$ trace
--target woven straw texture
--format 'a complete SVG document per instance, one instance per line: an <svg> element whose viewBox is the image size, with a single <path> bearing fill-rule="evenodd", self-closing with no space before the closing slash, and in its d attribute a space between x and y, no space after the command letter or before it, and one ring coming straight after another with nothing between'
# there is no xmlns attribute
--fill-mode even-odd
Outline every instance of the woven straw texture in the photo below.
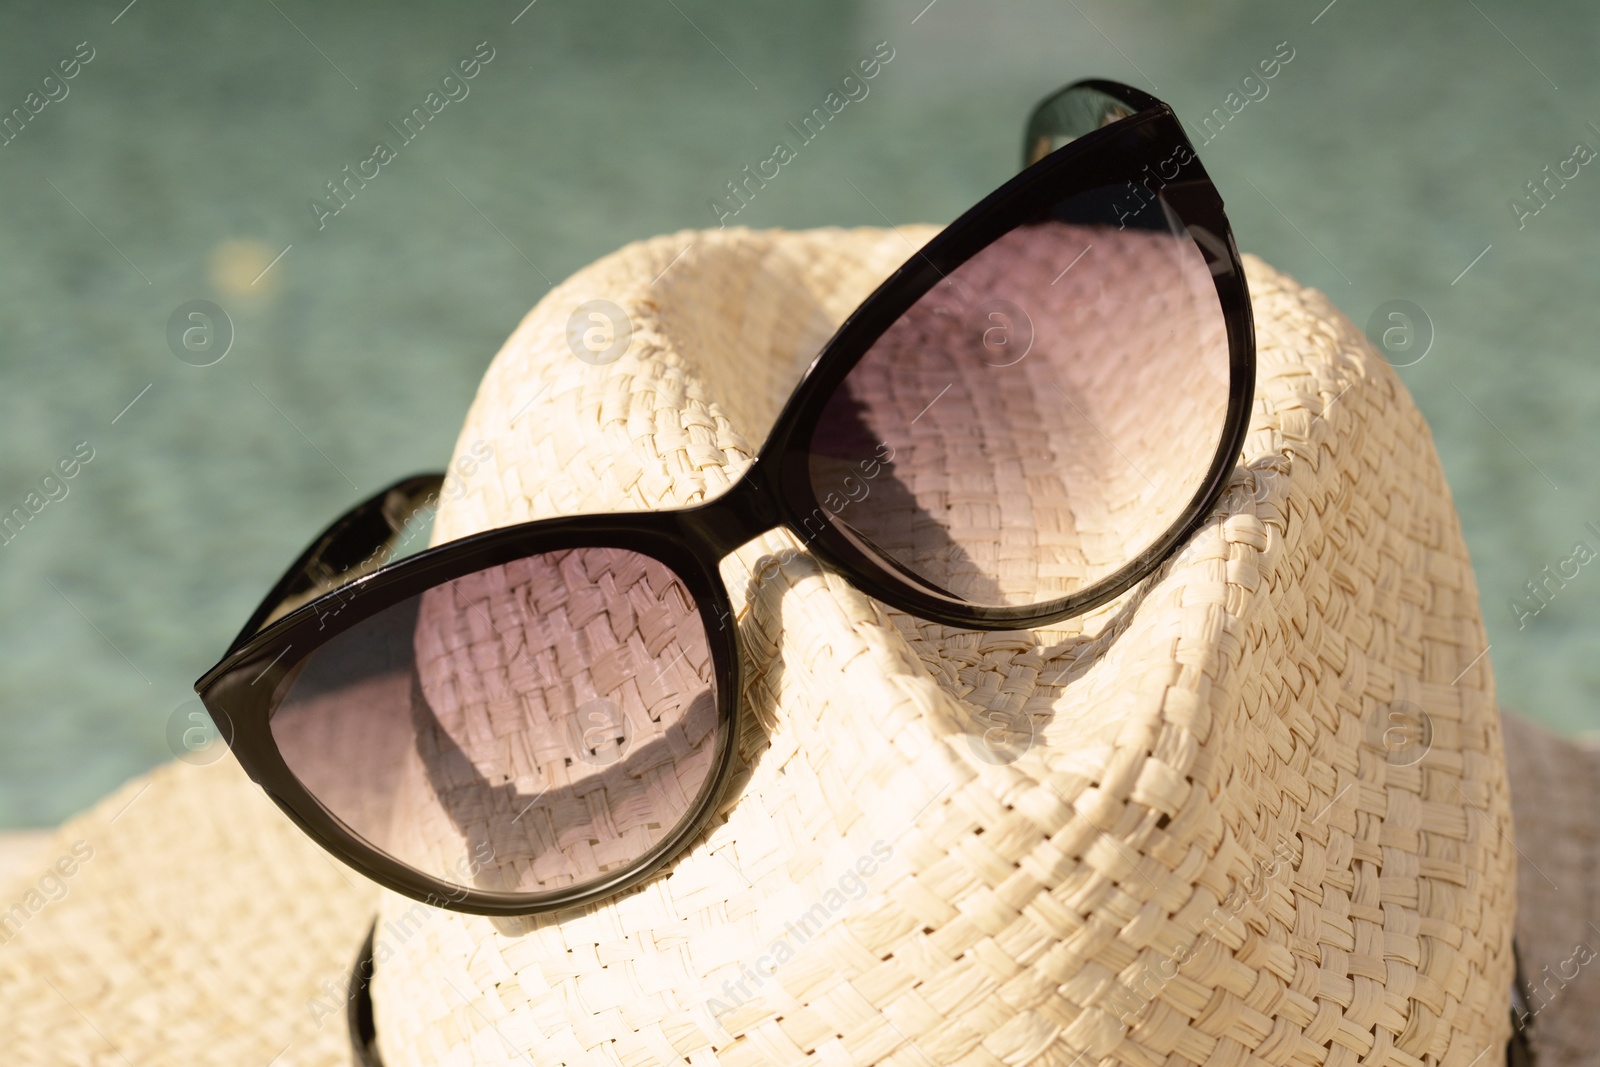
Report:
<svg viewBox="0 0 1600 1067"><path fill-rule="evenodd" d="M418 1064L1154 1064L1460 1065L1495 1057L1506 1036L1515 855L1499 725L1475 585L1430 437L1398 378L1324 298L1249 259L1260 350L1258 393L1241 469L1219 512L1155 578L1093 615L1050 630L974 634L891 613L815 565L786 532L767 534L723 563L745 654L743 769L717 824L667 872L617 899L521 923L451 915L418 926L414 903L384 897L373 994L382 1053L390 1067ZM848 311L932 231L682 234L625 248L555 288L519 326L487 374L457 448L494 447L438 517L435 540L557 513L685 506L722 491L746 466L805 362ZM632 322L627 354L605 367L574 358L571 312L588 300L612 300Z"/></svg>
<svg viewBox="0 0 1600 1067"><path fill-rule="evenodd" d="M394 834L415 843L397 853L434 872L448 874L476 855L479 887L506 891L549 892L625 866L652 847L681 820L711 772L717 734L709 649L690 596L668 568L646 557L622 550L588 549L541 556L480 572L424 595L416 636L418 679L432 722L419 732L406 766L419 780L401 791Z"/></svg>
<svg viewBox="0 0 1600 1067"><path fill-rule="evenodd" d="M156 1067L337 1065L351 1062L345 1015L348 975L376 905L377 887L337 863L285 818L227 754L208 766L173 763L127 784L61 827L0 890L0 1062L23 1067Z"/></svg>

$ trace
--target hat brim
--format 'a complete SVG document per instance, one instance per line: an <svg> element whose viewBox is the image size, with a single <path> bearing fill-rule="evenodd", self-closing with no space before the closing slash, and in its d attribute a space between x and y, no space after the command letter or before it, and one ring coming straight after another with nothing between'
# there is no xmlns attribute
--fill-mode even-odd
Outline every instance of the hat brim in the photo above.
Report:
<svg viewBox="0 0 1600 1067"><path fill-rule="evenodd" d="M131 781L44 839L28 842L12 876L0 884L0 1033L5 1034L4 1062L22 1066L99 1063L327 1067L352 1063L346 1015L349 973L376 907L377 887L334 861L295 827L224 752L219 760L200 766L176 762Z"/></svg>

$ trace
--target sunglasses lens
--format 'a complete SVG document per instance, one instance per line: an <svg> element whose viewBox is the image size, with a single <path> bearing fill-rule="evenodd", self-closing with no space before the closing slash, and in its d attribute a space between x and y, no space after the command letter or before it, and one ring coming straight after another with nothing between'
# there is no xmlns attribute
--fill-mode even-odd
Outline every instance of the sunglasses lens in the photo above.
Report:
<svg viewBox="0 0 1600 1067"><path fill-rule="evenodd" d="M606 881L645 856L690 817L713 774L722 736L712 659L702 617L684 584L667 566L647 556L621 549L589 548L543 554L472 573L393 606L333 637L299 665L270 720L275 742L291 772L322 805L357 836L399 862L454 886L493 892L544 893Z"/></svg>
<svg viewBox="0 0 1600 1067"><path fill-rule="evenodd" d="M890 566L969 603L986 606L1036 606L1086 590L1130 563L1176 524L1199 490L1224 438L1230 374L1229 343L1212 269L1196 240L1221 247L1218 237L1187 229L1167 194L1123 183L1078 195L1000 237L933 286L873 344L828 402L810 443L810 475L822 518Z"/></svg>

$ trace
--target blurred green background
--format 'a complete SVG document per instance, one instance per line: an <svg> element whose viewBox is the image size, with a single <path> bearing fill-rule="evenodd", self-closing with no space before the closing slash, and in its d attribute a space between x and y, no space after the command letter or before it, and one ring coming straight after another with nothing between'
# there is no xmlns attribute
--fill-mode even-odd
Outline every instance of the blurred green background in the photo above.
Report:
<svg viewBox="0 0 1600 1067"><path fill-rule="evenodd" d="M713 4L700 0L341 4L262 0L207 4L115 0L106 4L11 3L0 9L0 113L55 94L0 151L0 507L15 507L82 441L94 457L0 554L0 828L51 824L171 753L192 702L191 684L310 535L348 504L404 472L443 465L483 369L512 327L553 281L633 239L715 222L706 202L884 40L894 61L737 219L752 227L874 224L950 220L1015 170L1022 118L1040 95L1077 76L1104 75L1152 89L1195 122L1286 41L1294 59L1200 151L1227 202L1240 245L1324 291L1360 325L1388 301L1411 301L1432 325L1428 356L1400 371L1434 427L1478 570L1503 702L1570 732L1600 725L1600 568L1585 568L1521 628L1511 600L1599 523L1596 214L1600 166L1588 165L1520 228L1508 201L1583 144L1600 149L1599 9L1580 3L1222 0L1192 4L950 1ZM307 202L358 161L483 41L495 58L321 231ZM169 349L168 318L191 299L222 305L236 334L226 359L196 368ZM43 83L62 60L93 53L66 83Z"/></svg>

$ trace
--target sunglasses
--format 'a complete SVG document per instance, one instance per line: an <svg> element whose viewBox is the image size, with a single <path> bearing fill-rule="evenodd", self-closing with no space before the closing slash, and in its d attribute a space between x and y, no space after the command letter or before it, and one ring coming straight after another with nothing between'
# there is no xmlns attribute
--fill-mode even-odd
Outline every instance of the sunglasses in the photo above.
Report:
<svg viewBox="0 0 1600 1067"><path fill-rule="evenodd" d="M814 557L889 608L970 630L1036 627L1081 614L1124 593L1166 560L1217 504L1243 445L1254 381L1254 334L1244 272L1220 199L1170 107L1142 91L1099 80L1075 83L1041 102L1026 127L1024 170L931 239L851 314L810 366L747 473L714 501L682 510L563 517L499 528L404 556L445 491L443 475L409 477L366 501L331 525L283 576L196 690L244 769L311 838L371 879L415 899L470 914L524 915L591 902L631 887L671 862L710 824L737 756L741 667L734 612L718 563L737 548L781 525Z"/></svg>

